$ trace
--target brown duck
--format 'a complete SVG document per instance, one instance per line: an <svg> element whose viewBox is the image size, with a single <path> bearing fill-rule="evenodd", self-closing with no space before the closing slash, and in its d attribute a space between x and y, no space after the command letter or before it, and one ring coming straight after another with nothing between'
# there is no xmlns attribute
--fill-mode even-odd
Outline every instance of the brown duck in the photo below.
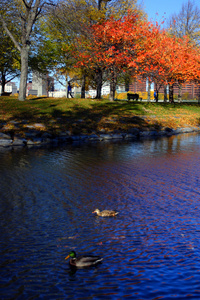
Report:
<svg viewBox="0 0 200 300"><path fill-rule="evenodd" d="M96 209L92 212L97 214L97 216L106 217L113 217L117 215L118 214L120 213L113 210L104 210L100 212L100 210L98 209Z"/></svg>
<svg viewBox="0 0 200 300"><path fill-rule="evenodd" d="M92 255L76 257L76 252L74 251L70 251L69 255L64 259L66 259L70 258L69 264L73 267L80 268L85 268L97 265L99 263L104 259L98 256L94 256Z"/></svg>

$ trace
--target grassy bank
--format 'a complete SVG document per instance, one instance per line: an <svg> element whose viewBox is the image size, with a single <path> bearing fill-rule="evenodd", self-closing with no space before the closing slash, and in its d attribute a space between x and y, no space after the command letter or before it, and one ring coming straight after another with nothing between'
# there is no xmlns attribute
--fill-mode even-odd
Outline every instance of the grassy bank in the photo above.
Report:
<svg viewBox="0 0 200 300"><path fill-rule="evenodd" d="M132 127L152 129L152 128L159 129L166 127L171 127L173 128L191 126L200 126L200 105L193 103L172 104L166 103L155 103L128 101L119 101L111 102L104 100L82 99L50 98L41 98L31 99L24 101L18 101L16 97L0 97L0 124L1 131L7 131L11 130L21 132L32 124L37 123L40 129L52 132L69 131L74 134L79 133L87 134L96 131L104 130L107 131L125 131Z"/></svg>

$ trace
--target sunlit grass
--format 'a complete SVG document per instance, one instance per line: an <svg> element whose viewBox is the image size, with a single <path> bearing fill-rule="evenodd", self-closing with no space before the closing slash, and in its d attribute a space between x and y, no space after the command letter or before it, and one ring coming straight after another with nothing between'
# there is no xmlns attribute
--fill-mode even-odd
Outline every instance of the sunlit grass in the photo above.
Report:
<svg viewBox="0 0 200 300"><path fill-rule="evenodd" d="M106 131L121 130L121 131L129 129L131 127L143 127L160 129L164 127L173 127L173 128L189 126L199 126L200 118L200 106L194 103L188 104L183 103L179 104L138 102L134 101L120 101L110 102L106 100L84 99L49 98L41 98L31 99L24 101L20 101L15 97L0 97L0 122L9 124L11 122L10 126L12 127L12 122L15 121L19 123L24 120L29 124L36 123L41 123L45 125L48 130L56 131L60 130L70 130L76 133L80 132L85 133L91 132L94 130L100 130L105 129ZM134 115L138 117L137 120L133 119ZM19 130L23 130L21 125Z"/></svg>

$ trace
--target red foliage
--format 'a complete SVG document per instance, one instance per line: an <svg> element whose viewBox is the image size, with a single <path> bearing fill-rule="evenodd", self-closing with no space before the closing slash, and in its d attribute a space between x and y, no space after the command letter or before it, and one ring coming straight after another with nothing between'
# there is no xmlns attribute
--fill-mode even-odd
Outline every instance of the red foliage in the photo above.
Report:
<svg viewBox="0 0 200 300"><path fill-rule="evenodd" d="M183 37L182 39L170 36L166 31L161 31L158 27L154 27L152 31L146 32L147 38L143 44L139 44L138 46L137 67L141 74L164 83L172 84L179 80L181 82L198 80L200 77L200 53L198 49L191 43L187 37Z"/></svg>
<svg viewBox="0 0 200 300"><path fill-rule="evenodd" d="M117 73L131 69L134 74L142 75L146 77L150 77L154 80L165 83L172 84L177 81L182 82L200 80L200 50L192 44L187 37L180 39L170 36L168 32L161 30L158 24L154 25L151 23L141 19L136 11L116 21L113 17L105 21L100 22L88 28L88 39L81 37L77 40L76 50L74 53L76 60L76 67L92 68L93 69L100 68L103 70L108 70L112 76Z"/></svg>

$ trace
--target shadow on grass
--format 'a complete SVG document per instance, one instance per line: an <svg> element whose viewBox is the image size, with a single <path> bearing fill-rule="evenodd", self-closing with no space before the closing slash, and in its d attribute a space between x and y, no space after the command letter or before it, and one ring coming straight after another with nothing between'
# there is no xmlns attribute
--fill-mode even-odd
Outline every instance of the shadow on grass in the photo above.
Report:
<svg viewBox="0 0 200 300"><path fill-rule="evenodd" d="M55 118L59 118L61 122L65 121L69 127L76 127L76 130L84 131L98 131L100 127L105 128L109 130L114 130L118 129L121 130L129 123L136 124L139 126L147 126L147 124L142 116L144 112L140 106L134 103L100 103L93 103L92 108L88 108L78 105L74 105L71 110L64 112L54 109L51 115ZM136 115L141 115L141 117L139 116L132 118Z"/></svg>
<svg viewBox="0 0 200 300"><path fill-rule="evenodd" d="M148 123L144 117L144 111L143 107L148 107L148 103L118 101L112 102L99 101L91 102L88 106L84 106L84 103L74 102L76 103L70 103L71 106L61 109L61 103L56 101L48 102L43 98L38 98L39 102L33 100L24 104L23 110L15 112L13 109L12 117L7 119L7 123L12 120L19 122L19 123L25 121L29 124L34 123L44 123L47 131L62 130L70 130L74 133L90 133L93 131L97 131L100 129L113 130L125 130L129 127L147 127Z"/></svg>

